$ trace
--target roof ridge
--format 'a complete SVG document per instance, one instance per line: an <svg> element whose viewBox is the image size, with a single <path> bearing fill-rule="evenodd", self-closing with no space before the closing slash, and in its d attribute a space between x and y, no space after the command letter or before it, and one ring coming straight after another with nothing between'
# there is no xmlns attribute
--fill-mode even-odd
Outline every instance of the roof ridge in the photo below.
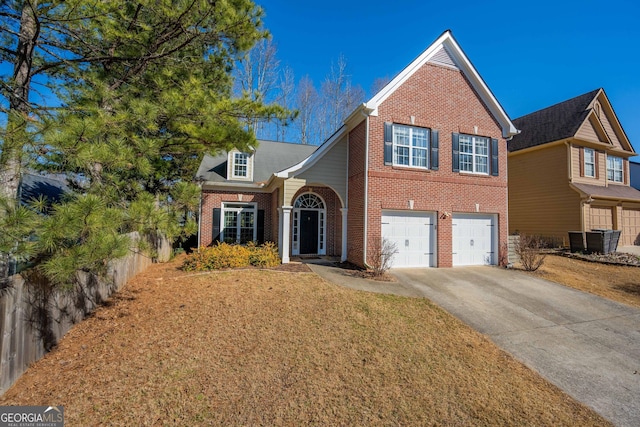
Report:
<svg viewBox="0 0 640 427"><path fill-rule="evenodd" d="M594 90L593 90L571 98L557 103L552 105L529 113L519 117L513 120L516 121L525 118L534 114L540 113L544 111L552 109L557 108L562 105L564 105L583 97L593 94L591 98L595 97L595 94L603 88L599 88Z"/></svg>

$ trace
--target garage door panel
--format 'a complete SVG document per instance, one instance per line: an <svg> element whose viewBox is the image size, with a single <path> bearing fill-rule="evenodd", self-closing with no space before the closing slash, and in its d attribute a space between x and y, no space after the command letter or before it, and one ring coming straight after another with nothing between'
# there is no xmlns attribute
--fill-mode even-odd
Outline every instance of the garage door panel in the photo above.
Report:
<svg viewBox="0 0 640 427"><path fill-rule="evenodd" d="M435 232L434 228L435 222L435 213L431 212L383 212L382 217L382 237L396 244L398 252L394 257L392 263L392 267L396 268L401 267L429 267L434 266L434 244Z"/></svg>
<svg viewBox="0 0 640 427"><path fill-rule="evenodd" d="M622 209L622 226L621 245L625 246L632 245L640 245L640 209Z"/></svg>
<svg viewBox="0 0 640 427"><path fill-rule="evenodd" d="M453 266L470 265L480 265L495 264L496 233L495 231L497 221L495 215L477 214L454 214L452 222Z"/></svg>

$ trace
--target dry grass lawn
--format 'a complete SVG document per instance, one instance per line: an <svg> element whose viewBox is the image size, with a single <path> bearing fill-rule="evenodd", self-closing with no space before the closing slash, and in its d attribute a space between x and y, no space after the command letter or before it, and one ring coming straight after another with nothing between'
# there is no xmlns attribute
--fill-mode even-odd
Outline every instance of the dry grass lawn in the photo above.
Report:
<svg viewBox="0 0 640 427"><path fill-rule="evenodd" d="M49 355L33 365L23 377L0 399L0 405L64 405L67 426L116 425L411 425L497 426L503 425L572 426L608 425L606 421L557 389L492 344L486 339L426 300L373 294L345 289L327 283L314 274L252 270L193 275L178 271L175 263L154 266L138 276L89 319L76 326Z"/></svg>
<svg viewBox="0 0 640 427"><path fill-rule="evenodd" d="M556 255L548 255L545 259L542 267L537 271L530 274L568 286L632 306L640 307L640 267L609 265L579 260Z"/></svg>

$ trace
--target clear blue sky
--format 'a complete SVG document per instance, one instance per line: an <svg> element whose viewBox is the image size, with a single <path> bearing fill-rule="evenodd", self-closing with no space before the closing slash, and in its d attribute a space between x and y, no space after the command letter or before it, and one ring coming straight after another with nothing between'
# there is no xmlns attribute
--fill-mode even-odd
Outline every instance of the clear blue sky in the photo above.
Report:
<svg viewBox="0 0 640 427"><path fill-rule="evenodd" d="M600 87L604 88L636 152L640 152L640 5L637 0L581 1L548 0L528 1L478 1L434 2L426 0L313 1L255 0L265 11L264 25L270 31L277 46L279 60L293 69L297 79L308 74L318 87L334 61L342 54L346 57L352 82L359 85L371 96L371 86L376 78L393 76L416 57L445 30L449 29L511 118L516 118Z"/></svg>

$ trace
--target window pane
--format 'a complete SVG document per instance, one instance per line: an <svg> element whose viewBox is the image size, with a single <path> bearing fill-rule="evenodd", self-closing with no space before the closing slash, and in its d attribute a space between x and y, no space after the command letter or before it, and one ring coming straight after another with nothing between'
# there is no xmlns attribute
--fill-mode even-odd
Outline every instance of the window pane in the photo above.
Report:
<svg viewBox="0 0 640 427"><path fill-rule="evenodd" d="M475 153L479 155L487 156L488 154L488 143L487 139L483 138L474 138L476 139L475 148Z"/></svg>
<svg viewBox="0 0 640 427"><path fill-rule="evenodd" d="M427 167L427 152L425 149L417 148L413 148L413 151L412 166L423 167Z"/></svg>
<svg viewBox="0 0 640 427"><path fill-rule="evenodd" d="M400 165L409 165L409 148L407 147L398 146L396 149L395 154L396 158L394 163Z"/></svg>
<svg viewBox="0 0 640 427"><path fill-rule="evenodd" d="M473 153L473 146L472 142L471 137L464 135L460 135L459 138L459 153L462 154L464 153L469 154Z"/></svg>
<svg viewBox="0 0 640 427"><path fill-rule="evenodd" d="M237 212L231 211L224 211L224 223L223 236L225 242L235 242L237 237Z"/></svg>
<svg viewBox="0 0 640 427"><path fill-rule="evenodd" d="M394 133L394 143L397 145L403 145L407 146L410 145L410 129L405 126L397 126L397 125L393 127Z"/></svg>
<svg viewBox="0 0 640 427"><path fill-rule="evenodd" d="M427 147L428 139L428 133L426 129L413 128L413 146L416 147L420 147L425 148Z"/></svg>
<svg viewBox="0 0 640 427"><path fill-rule="evenodd" d="M254 220L254 211L246 212L241 212L240 229L240 243L245 243L249 242L253 240Z"/></svg>
<svg viewBox="0 0 640 427"><path fill-rule="evenodd" d="M485 157L481 156L477 156L476 159L476 168L475 172L480 173L488 173L488 159L485 155Z"/></svg>
<svg viewBox="0 0 640 427"><path fill-rule="evenodd" d="M473 172L472 158L472 154L466 154L460 153L460 170L463 171Z"/></svg>

